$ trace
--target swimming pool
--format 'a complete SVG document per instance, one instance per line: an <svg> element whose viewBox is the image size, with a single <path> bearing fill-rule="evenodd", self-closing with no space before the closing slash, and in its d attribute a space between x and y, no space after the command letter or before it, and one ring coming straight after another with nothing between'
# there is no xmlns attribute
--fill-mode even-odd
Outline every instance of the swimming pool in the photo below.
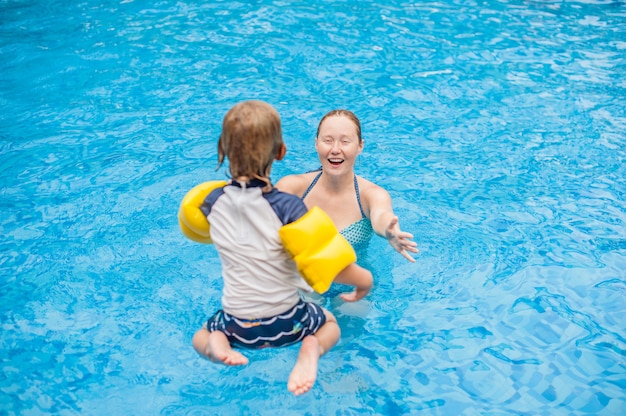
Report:
<svg viewBox="0 0 626 416"><path fill-rule="evenodd" d="M624 323L626 283L626 110L626 7L622 1L586 1L314 2L177 2L15 1L0 1L0 167L2 208L0 414L308 414L313 415L396 414L623 414L626 401L626 328ZM317 383L310 394L291 397L285 384L298 349L265 350L250 353L251 364L243 368L221 368L199 358L190 346L193 333L219 304L219 263L215 250L185 241L177 227L176 211L183 194L199 181L224 178L223 171L216 172L216 142L223 114L236 101L252 98L267 100L279 110L289 151L285 160L274 165L273 178L317 167L312 138L321 115L338 106L351 109L362 119L365 148L356 172L388 188L404 229L413 232L421 250L414 265L407 262L378 237L359 258L375 272L375 288L364 302L343 305L334 292L326 299L344 331L340 344L321 360Z"/></svg>

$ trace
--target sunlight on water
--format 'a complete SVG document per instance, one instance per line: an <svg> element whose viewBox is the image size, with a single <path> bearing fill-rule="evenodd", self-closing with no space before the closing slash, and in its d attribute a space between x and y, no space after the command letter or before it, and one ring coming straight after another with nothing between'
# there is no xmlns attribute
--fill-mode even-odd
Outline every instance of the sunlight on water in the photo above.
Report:
<svg viewBox="0 0 626 416"><path fill-rule="evenodd" d="M286 414L337 415L368 414L581 414L622 415L626 409L626 332L623 324L626 262L626 110L626 4L620 1L323 2L157 2L50 2L0 1L0 194L2 242L0 414ZM272 179L318 167L313 142L319 118L333 108L349 108L361 118L366 148L357 163L357 173L389 189L403 228L413 233L420 249L415 265L407 262L379 237L359 253L359 262L373 270L376 283L371 295L357 304L343 304L335 287L321 301L336 314L343 333L339 345L322 359L314 390L296 399L287 392L286 381L297 354L297 347L249 352L250 366L224 369L199 358L191 346L191 335L220 303L220 264L215 250L183 239L175 216L185 191L201 181L225 178L223 169L216 172L216 142L225 110L242 99L266 99L281 112L288 156L273 167Z"/></svg>

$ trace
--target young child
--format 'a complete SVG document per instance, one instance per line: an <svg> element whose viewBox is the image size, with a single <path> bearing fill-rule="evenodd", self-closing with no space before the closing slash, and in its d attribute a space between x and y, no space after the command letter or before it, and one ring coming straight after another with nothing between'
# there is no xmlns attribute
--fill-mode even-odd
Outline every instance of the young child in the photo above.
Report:
<svg viewBox="0 0 626 416"><path fill-rule="evenodd" d="M303 301L299 291L312 291L311 284L316 288L321 275L332 273L330 280L354 286L355 291L341 295L343 300L351 302L364 298L372 286L372 274L356 264L349 245L338 233L329 217L330 229L321 210L309 210L297 196L277 191L270 182L270 172L273 161L282 159L286 152L279 115L271 105L261 101L245 101L237 104L226 113L218 146L218 168L228 158L231 180L227 183L211 182L199 191L183 200L179 217L183 233L196 241L214 243L222 263L223 290L221 307L193 337L193 346L198 353L214 362L234 366L247 364L249 359L232 347L247 348L278 347L301 343L297 360L288 379L288 390L297 395L310 391L316 379L319 357L329 351L340 339L340 329L334 316L319 305ZM324 291L329 282L320 286Z"/></svg>

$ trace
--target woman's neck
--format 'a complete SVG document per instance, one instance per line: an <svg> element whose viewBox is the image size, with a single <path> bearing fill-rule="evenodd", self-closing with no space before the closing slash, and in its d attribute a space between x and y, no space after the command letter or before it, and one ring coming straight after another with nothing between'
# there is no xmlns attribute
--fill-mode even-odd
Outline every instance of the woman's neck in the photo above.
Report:
<svg viewBox="0 0 626 416"><path fill-rule="evenodd" d="M339 175L331 175L324 171L320 179L324 184L327 189L332 192L340 192L351 186L353 182L354 175L355 175L353 171L347 172L343 174Z"/></svg>

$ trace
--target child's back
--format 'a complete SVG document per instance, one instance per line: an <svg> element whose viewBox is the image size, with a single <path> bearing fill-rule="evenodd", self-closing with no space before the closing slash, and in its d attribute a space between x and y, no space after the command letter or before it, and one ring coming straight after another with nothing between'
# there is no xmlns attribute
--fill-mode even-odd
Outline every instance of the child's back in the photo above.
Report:
<svg viewBox="0 0 626 416"><path fill-rule="evenodd" d="M261 190L267 185L259 180L252 180L248 184L235 182L211 193L201 208L211 224L211 237L220 255L224 285L222 304L223 310L230 314L251 319L266 317L278 314L295 305L301 299L298 290L310 291L309 287L299 274L295 264L283 247L278 231L284 225L303 215L308 211L300 199L293 195L280 192L275 189L265 193Z"/></svg>

